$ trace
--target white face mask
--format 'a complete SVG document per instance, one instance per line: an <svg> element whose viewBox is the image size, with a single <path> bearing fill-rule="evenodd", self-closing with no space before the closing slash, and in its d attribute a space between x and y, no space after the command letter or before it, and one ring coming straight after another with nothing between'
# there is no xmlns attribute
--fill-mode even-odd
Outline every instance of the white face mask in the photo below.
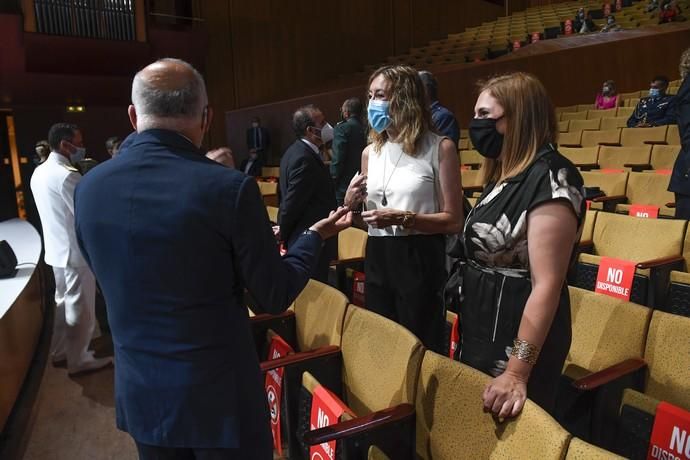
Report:
<svg viewBox="0 0 690 460"><path fill-rule="evenodd" d="M334 138L334 131L332 126L328 123L327 123L321 128L320 137L321 139L324 144L329 142L333 140Z"/></svg>
<svg viewBox="0 0 690 460"><path fill-rule="evenodd" d="M76 151L70 154L70 161L74 164L76 164L81 161L86 157L86 149L82 147L76 147L75 145Z"/></svg>

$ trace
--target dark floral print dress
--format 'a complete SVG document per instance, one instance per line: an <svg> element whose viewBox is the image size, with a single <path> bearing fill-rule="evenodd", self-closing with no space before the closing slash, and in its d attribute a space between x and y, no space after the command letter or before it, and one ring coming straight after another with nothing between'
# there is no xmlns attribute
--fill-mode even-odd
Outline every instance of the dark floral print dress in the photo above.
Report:
<svg viewBox="0 0 690 460"><path fill-rule="evenodd" d="M517 335L525 305L532 289L528 251L527 228L528 213L539 205L556 200L561 200L571 205L577 220L579 236L584 218L583 179L572 163L550 145L538 152L532 164L519 174L499 184L488 184L473 210L468 215L463 235L467 261L463 269L462 298L459 310L461 317L461 341L460 360L495 377L505 370L514 339ZM564 282L557 311L537 362L532 371L528 384L528 396L548 411L552 411L558 380L571 343L571 317L567 284ZM562 249L572 258L575 246Z"/></svg>

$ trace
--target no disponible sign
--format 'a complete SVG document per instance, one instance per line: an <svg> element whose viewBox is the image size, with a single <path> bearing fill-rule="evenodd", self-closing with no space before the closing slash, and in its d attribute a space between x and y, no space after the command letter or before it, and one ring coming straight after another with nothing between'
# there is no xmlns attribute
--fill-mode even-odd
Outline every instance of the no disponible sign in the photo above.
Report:
<svg viewBox="0 0 690 460"><path fill-rule="evenodd" d="M633 280L635 271L635 262L616 259L606 257L602 257L599 267L595 287L595 292L604 294L629 301L631 293Z"/></svg>
<svg viewBox="0 0 690 460"><path fill-rule="evenodd" d="M680 408L665 402L661 402L657 408L650 444L647 457L648 460L690 460L690 413Z"/></svg>

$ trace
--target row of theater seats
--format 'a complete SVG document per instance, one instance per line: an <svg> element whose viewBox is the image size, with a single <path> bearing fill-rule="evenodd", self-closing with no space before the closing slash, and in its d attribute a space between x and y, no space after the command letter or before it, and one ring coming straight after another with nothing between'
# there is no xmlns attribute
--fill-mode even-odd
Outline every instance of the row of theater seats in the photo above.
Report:
<svg viewBox="0 0 690 460"><path fill-rule="evenodd" d="M663 125L661 126L642 128L617 128L602 130L586 130L563 132L559 133L558 142L559 146L568 147L593 147L598 145L619 146L632 146L650 144L661 144L680 145L680 139L677 125Z"/></svg>
<svg viewBox="0 0 690 460"><path fill-rule="evenodd" d="M566 20L573 20L577 9L581 7L596 12L603 18L604 13L601 1L592 0L587 2L569 2L532 7L475 27L470 27L461 33L449 34L446 38L429 42L426 46L411 48L408 53L388 57L384 64L400 64L425 67L429 65L452 64L478 61L496 57L507 53L510 49L514 49L545 38L555 38L564 33ZM646 2L630 4L623 1L620 10L616 11L616 1L611 1L611 12L616 16L618 25L626 30L659 23L658 12L649 13L645 12ZM381 64L365 66L364 72L371 72Z"/></svg>
<svg viewBox="0 0 690 460"><path fill-rule="evenodd" d="M426 350L415 336L398 324L369 311L349 304L346 297L335 289L312 280L285 314L276 316L260 315L251 318L259 356L266 356L267 338L277 333L293 346L296 353L261 363L262 372L284 368L281 417L288 458L308 458L309 446L336 440L336 454L348 459L371 458L407 459L506 458L577 458L606 459L618 457L574 437L538 406L528 401L520 417L500 422L482 410L481 395L490 377L458 362ZM310 431L308 418L315 382L319 382L345 402L353 413L333 425ZM642 347L627 354L595 349L572 354L567 366L590 367L595 376L610 361L641 355ZM574 309L574 318L579 325L590 312L590 303L581 302ZM593 337L594 330L588 330L589 337ZM587 346L597 346L590 341Z"/></svg>

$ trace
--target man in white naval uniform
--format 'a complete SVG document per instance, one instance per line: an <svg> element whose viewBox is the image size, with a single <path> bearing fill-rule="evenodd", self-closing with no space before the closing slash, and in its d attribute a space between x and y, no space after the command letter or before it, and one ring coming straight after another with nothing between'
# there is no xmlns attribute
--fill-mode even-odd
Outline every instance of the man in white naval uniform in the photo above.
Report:
<svg viewBox="0 0 690 460"><path fill-rule="evenodd" d="M53 268L56 287L55 297L56 309L51 354L54 363L66 359L69 375L101 368L112 363L110 358L96 359L88 348L95 326L95 279L80 251L75 234L74 219L74 189L82 177L70 161L75 163L84 157L82 134L76 125L62 123L51 126L48 140L51 151L46 161L36 168L31 179L31 188L42 223L45 246L45 262Z"/></svg>

